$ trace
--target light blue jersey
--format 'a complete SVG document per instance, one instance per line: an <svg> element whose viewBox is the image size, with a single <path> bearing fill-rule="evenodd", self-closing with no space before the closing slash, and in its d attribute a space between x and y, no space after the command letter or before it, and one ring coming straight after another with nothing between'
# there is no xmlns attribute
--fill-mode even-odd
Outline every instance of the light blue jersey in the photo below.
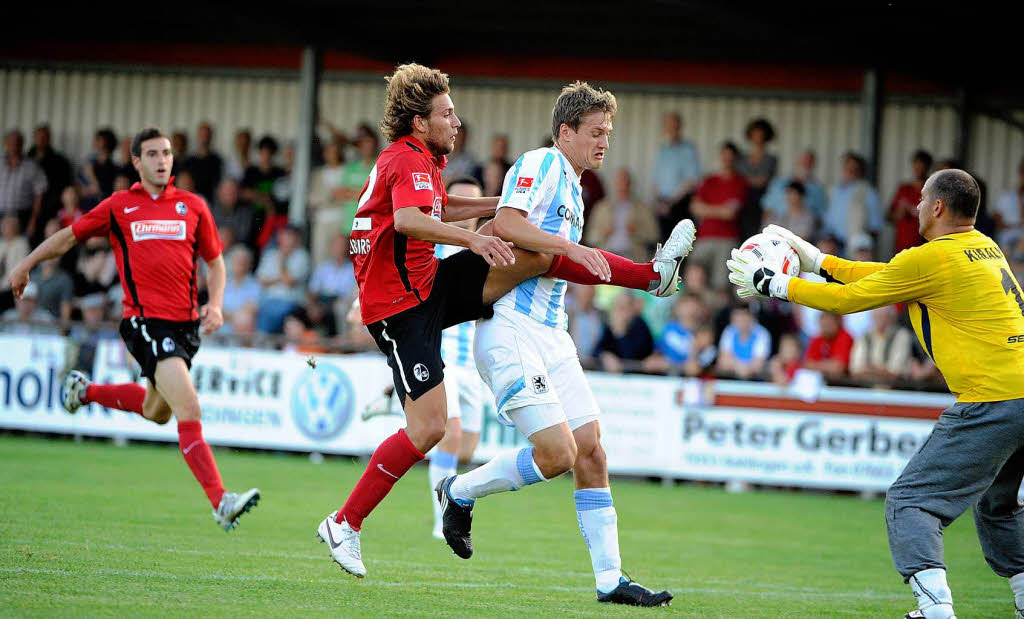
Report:
<svg viewBox="0 0 1024 619"><path fill-rule="evenodd" d="M544 231L576 243L582 236L584 210L580 180L569 161L557 148L551 147L530 151L521 156L506 175L498 208L513 208L526 212L529 222ZM564 300L567 284L564 280L538 276L524 281L494 304L496 309L509 309L522 313L547 326L567 329L567 318L564 305Z"/></svg>
<svg viewBox="0 0 1024 619"><path fill-rule="evenodd" d="M471 369L476 373L476 367L473 357L473 344L475 333L475 322L470 321L461 323L448 328L442 331L441 348L442 359L447 364ZM438 259L443 259L462 251L463 247L437 244L435 248L435 254Z"/></svg>

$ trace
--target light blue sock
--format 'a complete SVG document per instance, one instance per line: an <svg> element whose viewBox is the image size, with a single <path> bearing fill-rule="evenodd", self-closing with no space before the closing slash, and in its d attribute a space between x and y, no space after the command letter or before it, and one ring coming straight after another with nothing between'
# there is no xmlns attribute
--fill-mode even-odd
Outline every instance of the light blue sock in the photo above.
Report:
<svg viewBox="0 0 1024 619"><path fill-rule="evenodd" d="M440 525L441 519L440 506L434 493L434 489L441 480L456 474L457 458L457 454L436 450L430 456L428 471L429 486L432 506L433 506L435 518L435 528Z"/></svg>
<svg viewBox="0 0 1024 619"><path fill-rule="evenodd" d="M518 450L502 452L480 467L456 477L449 490L452 499L462 502L468 502L498 492L517 490L525 486L547 480L543 477L533 458L534 448L530 446Z"/></svg>
<svg viewBox="0 0 1024 619"><path fill-rule="evenodd" d="M589 488L575 491L574 495L580 529L590 553L598 591L608 593L618 586L621 576L621 562L617 530L617 515L614 508L610 488Z"/></svg>

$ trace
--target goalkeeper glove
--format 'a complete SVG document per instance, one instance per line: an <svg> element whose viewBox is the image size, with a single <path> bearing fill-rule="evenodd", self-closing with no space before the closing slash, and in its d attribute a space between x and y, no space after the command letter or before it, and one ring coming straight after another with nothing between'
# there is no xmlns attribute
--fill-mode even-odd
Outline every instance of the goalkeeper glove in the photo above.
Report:
<svg viewBox="0 0 1024 619"><path fill-rule="evenodd" d="M730 271L729 278L730 282L737 286L737 293L740 298L747 298L753 296L781 298L788 301L788 287L791 277L781 272L781 268L772 268L767 264L756 264L748 262L747 258L738 249L732 249L732 257L726 264Z"/></svg>
<svg viewBox="0 0 1024 619"><path fill-rule="evenodd" d="M822 252L812 244L804 240L787 229L774 224L771 224L763 229L763 233L777 235L785 239L798 255L800 259L801 271L820 275L821 266L827 254Z"/></svg>

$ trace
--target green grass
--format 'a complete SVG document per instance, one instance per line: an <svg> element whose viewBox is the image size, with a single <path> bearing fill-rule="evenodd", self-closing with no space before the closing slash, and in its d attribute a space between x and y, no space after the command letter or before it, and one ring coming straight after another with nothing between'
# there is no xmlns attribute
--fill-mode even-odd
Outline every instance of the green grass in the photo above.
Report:
<svg viewBox="0 0 1024 619"><path fill-rule="evenodd" d="M479 501L474 524L475 557L463 562L429 535L431 518L425 466L414 469L364 525L363 551L369 577L360 582L341 572L315 537L317 523L340 504L363 468L356 462L332 458L318 465L301 456L215 450L228 488L261 487L264 501L228 535L214 525L206 500L173 445L132 445L123 449L98 441L81 443L0 434L0 614L17 616L258 615L282 616L587 615L667 613L700 617L898 617L915 603L892 566L887 549L882 501L807 493L771 492L728 494L720 489L626 481L613 483L624 566L640 583L671 589L677 596L671 609L611 609L595 602L589 557L577 527L570 478ZM1008 584L987 570L968 514L946 531L946 557L960 617L1008 617L1014 612Z"/></svg>

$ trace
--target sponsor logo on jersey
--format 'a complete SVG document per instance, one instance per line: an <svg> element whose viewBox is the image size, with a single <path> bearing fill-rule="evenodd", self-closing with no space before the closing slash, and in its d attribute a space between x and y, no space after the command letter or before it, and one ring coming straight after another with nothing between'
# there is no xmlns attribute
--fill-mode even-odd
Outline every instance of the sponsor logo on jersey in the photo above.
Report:
<svg viewBox="0 0 1024 619"><path fill-rule="evenodd" d="M181 201L178 201L175 206L175 209L178 215L184 216L187 212L187 207L185 203Z"/></svg>
<svg viewBox="0 0 1024 619"><path fill-rule="evenodd" d="M426 173L414 173L412 175L414 190L432 190L430 175Z"/></svg>
<svg viewBox="0 0 1024 619"><path fill-rule="evenodd" d="M131 222L130 226L132 235L134 241L153 240L186 240L186 222L179 220L143 220Z"/></svg>
<svg viewBox="0 0 1024 619"><path fill-rule="evenodd" d="M369 217L355 217L353 220L352 231L368 231L372 230L372 219Z"/></svg>
<svg viewBox="0 0 1024 619"><path fill-rule="evenodd" d="M124 212L125 214L129 214L141 208L141 206L136 206L132 207L126 207L124 208Z"/></svg>
<svg viewBox="0 0 1024 619"><path fill-rule="evenodd" d="M434 218L440 221L442 219L443 209L442 200L440 196L435 196L430 215Z"/></svg>
<svg viewBox="0 0 1024 619"><path fill-rule="evenodd" d="M564 205L559 205L556 212L558 216L570 222L571 226L576 229L582 229L583 225L582 217L568 207Z"/></svg>
<svg viewBox="0 0 1024 619"><path fill-rule="evenodd" d="M530 177L518 177L515 188L513 193L525 193L531 189L534 179Z"/></svg>

